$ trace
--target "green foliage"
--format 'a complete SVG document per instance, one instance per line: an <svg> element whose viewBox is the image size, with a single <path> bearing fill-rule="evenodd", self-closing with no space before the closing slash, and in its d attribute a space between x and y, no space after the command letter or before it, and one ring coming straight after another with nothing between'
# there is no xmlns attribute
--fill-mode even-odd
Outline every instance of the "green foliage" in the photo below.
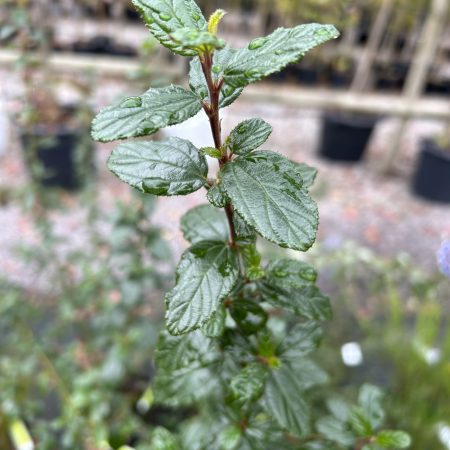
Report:
<svg viewBox="0 0 450 450"><path fill-rule="evenodd" d="M142 192L158 195L184 195L200 189L206 182L208 168L206 160L190 142L179 138L171 138L162 142L131 142L123 144L114 149L109 159L108 164L109 169L123 181Z"/></svg>
<svg viewBox="0 0 450 450"><path fill-rule="evenodd" d="M200 111L201 105L197 97L191 92L186 90L181 87L172 85L166 88L152 88L140 96L129 97L124 99L117 104L106 108L99 113L95 118L92 125L92 136L94 140L105 142L134 137L147 136L153 134L163 127L180 123L193 116Z"/></svg>
<svg viewBox="0 0 450 450"><path fill-rule="evenodd" d="M258 150L271 133L271 126L261 119L251 119L241 123L222 141L219 109L231 104L248 84L258 81L298 60L314 47L336 37L338 33L332 25L309 24L287 29L281 28L265 38L257 38L241 49L233 49L217 37L217 27L225 12L216 11L208 25L193 0L134 0L150 30L161 43L176 53L191 57L189 91L176 87L149 91L141 97L132 97L101 112L93 123L93 137L102 141L149 135L162 127L182 122L203 108L210 122L214 147L198 149L183 139L173 138L169 141L124 144L113 151L109 164L112 171L136 189L161 195L186 195L204 185L210 205L201 205L186 213L181 222L182 233L192 245L183 254L177 268L175 285L166 296L166 330L160 335L156 357L157 373L152 383L155 405L189 408L189 419L170 428L177 437L161 431L162 438L153 438L152 448L167 440L161 448L242 450L299 449L316 441L318 445L332 441L332 437L315 435L311 388L327 381L326 373L309 358L320 342L322 335L320 321L330 318L331 312L329 302L316 285L316 271L298 259L263 262L256 245L259 236L286 248L305 251L314 243L318 225L317 208L308 191L315 178L315 170L305 165L293 163L276 152ZM359 406L364 413L364 439L376 439L378 412L366 403L376 401L364 390ZM217 158L220 167L214 178L208 178L204 154ZM347 418L356 417L359 410L355 409Z"/></svg>
<svg viewBox="0 0 450 450"><path fill-rule="evenodd" d="M47 217L36 217L41 232L39 243L20 247L20 252L28 270L32 269L38 279L47 279L46 285L29 290L0 280L0 327L2 331L0 350L0 442L3 450L18 449L3 438L15 432L23 436L23 422L35 446L41 450L104 448L117 448L130 442L133 437L149 442L152 427L143 412L152 402L151 392L145 394L152 356L160 326L157 322L158 313L148 306L156 300L161 302L170 278L156 267L170 260L170 253L157 228L151 222L155 202L153 197L138 194L126 205L118 203L110 216L98 217L98 205L89 203L90 226L83 235L83 248L61 248L61 240ZM108 229L106 237L97 233L100 227Z"/></svg>

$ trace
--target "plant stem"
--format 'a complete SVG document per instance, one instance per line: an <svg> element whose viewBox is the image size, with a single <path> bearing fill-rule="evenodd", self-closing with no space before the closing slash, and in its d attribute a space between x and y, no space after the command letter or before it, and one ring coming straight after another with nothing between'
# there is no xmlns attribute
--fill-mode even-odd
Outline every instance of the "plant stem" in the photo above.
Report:
<svg viewBox="0 0 450 450"><path fill-rule="evenodd" d="M221 134L221 126L219 102L220 92L222 86L222 82L216 83L213 79L211 71L212 67L212 53L206 53L202 59L201 57L201 66L207 83L209 94L210 104L204 103L203 107L208 117L214 141L214 144L217 149L221 149L222 145ZM229 202L225 207L225 211L227 218L230 231L230 246L235 247L236 243L236 233L233 218L233 210L232 206ZM230 159L228 152L223 155L219 161L219 167L222 168Z"/></svg>

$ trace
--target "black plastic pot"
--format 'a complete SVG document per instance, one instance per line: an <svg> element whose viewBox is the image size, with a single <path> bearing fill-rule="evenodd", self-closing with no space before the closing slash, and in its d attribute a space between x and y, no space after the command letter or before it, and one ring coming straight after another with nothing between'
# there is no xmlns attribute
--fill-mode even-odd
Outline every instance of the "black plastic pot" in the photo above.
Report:
<svg viewBox="0 0 450 450"><path fill-rule="evenodd" d="M137 52L132 48L128 46L116 43L113 39L108 36L99 35L92 38L87 41L79 41L74 43L72 48L75 53L81 53L100 54L116 56L129 56L131 57L136 56Z"/></svg>
<svg viewBox="0 0 450 450"><path fill-rule="evenodd" d="M92 173L93 166L92 161L92 149L85 136L78 130L67 129L61 126L55 131L51 133L41 128L37 128L32 132L21 133L21 138L25 154L25 158L30 171L31 175L35 182L47 187L57 187L69 190L74 190L81 187L89 172ZM38 174L32 168L33 163L40 167Z"/></svg>
<svg viewBox="0 0 450 450"><path fill-rule="evenodd" d="M440 147L433 141L428 139L423 141L413 180L412 189L415 194L423 198L437 202L450 203L450 149L447 150Z"/></svg>
<svg viewBox="0 0 450 450"><path fill-rule="evenodd" d="M292 65L287 69L292 77L298 82L305 85L312 86L317 84L319 80L319 73L317 68L307 67L302 66L298 65Z"/></svg>
<svg viewBox="0 0 450 450"><path fill-rule="evenodd" d="M356 115L326 112L323 117L321 138L319 146L319 155L324 158L337 161L350 162L359 161L362 157L365 149L378 119L378 117L363 115Z"/></svg>

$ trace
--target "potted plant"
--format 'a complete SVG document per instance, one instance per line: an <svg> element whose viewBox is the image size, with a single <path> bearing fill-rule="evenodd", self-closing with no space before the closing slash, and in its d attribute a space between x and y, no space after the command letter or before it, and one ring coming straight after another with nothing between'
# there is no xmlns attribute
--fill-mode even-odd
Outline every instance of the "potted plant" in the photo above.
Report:
<svg viewBox="0 0 450 450"><path fill-rule="evenodd" d="M321 340L320 323L331 316L330 303L316 285L317 272L301 259L278 259L264 264L256 242L262 237L284 249L307 251L314 242L318 225L318 210L309 193L316 171L305 164L298 164L273 151L260 150L273 128L261 118L251 118L238 123L228 136L222 135L220 111L235 101L245 87L299 60L306 52L339 35L333 26L316 23L277 29L268 36L255 38L245 46L234 49L217 36L218 26L225 12L218 9L207 22L194 0L184 0L175 11L171 2L158 0L134 0L154 36L175 54L192 58L188 88L173 85L123 99L99 112L92 124L92 137L99 142L125 141L113 149L107 166L119 179L143 193L161 196L188 195L203 189L208 203L191 208L181 219L181 230L189 246L182 255L176 271L175 284L165 297L165 327L159 337L155 359L157 370L149 391L153 406L192 406L192 414L169 429L153 429L149 449L318 449L405 448L410 445L410 437L401 431L381 430L384 415L380 391L373 386L362 386L357 406L329 405L331 415L309 408L318 403L319 387L328 378L310 357ZM204 110L214 146L198 148L186 138L174 137L159 141L148 139L158 130L184 122ZM209 166L206 156L216 159L215 170Z"/></svg>
<svg viewBox="0 0 450 450"><path fill-rule="evenodd" d="M64 80L56 77L47 64L51 43L51 29L49 25L51 10L49 1L23 6L18 2L14 11L19 11L21 20L17 22L17 38L15 42L21 53L21 63L19 69L24 88L24 94L22 100L22 109L16 118L19 126L19 134L23 147L25 160L33 181L43 186L53 186L68 189L75 189L81 186L86 179L87 174L92 173L92 145L89 138L88 127L91 117L90 109L85 99L89 97L91 80L82 81L68 78ZM76 102L64 103L59 100L58 89L63 81L76 91Z"/></svg>
<svg viewBox="0 0 450 450"><path fill-rule="evenodd" d="M334 111L326 110L322 118L322 131L318 151L319 155L327 159L336 161L351 162L359 161L362 157L379 117L374 115L357 113L345 113L341 111ZM357 66L355 76L349 90L355 94L364 92L369 85L371 78L371 69L383 37L383 33L387 26L393 5L393 0L383 0L373 24L367 44Z"/></svg>
<svg viewBox="0 0 450 450"><path fill-rule="evenodd" d="M450 203L450 123L445 133L440 137L436 139L424 139L421 144L420 154L417 162L412 184L413 192L417 195L428 200L446 203Z"/></svg>

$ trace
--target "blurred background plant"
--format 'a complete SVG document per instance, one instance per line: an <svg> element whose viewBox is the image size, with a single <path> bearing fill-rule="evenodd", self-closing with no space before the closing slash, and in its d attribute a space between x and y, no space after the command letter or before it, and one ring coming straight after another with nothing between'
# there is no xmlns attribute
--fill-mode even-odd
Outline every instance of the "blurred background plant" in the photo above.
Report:
<svg viewBox="0 0 450 450"><path fill-rule="evenodd" d="M20 419L31 428L35 444L40 449L101 448L107 441L113 449L142 437L149 437L148 425L136 405L141 396L140 411L146 412L145 388L153 372L152 355L162 313L162 294L171 279L165 274L170 267L170 252L158 229L151 222L155 200L150 196L135 195L128 204L118 203L106 219L102 217L96 203L89 205L88 229L81 248L68 249L54 228L48 214L41 213L36 219L40 232L39 243L34 246L24 246L18 250L25 261L37 271L45 271L46 286L40 289L15 286L6 280L1 281L0 350L0 440L2 449L12 449L8 439L11 424Z"/></svg>
<svg viewBox="0 0 450 450"><path fill-rule="evenodd" d="M388 393L386 406L388 427L405 429L413 437L412 449L447 449L450 445L448 434L450 407L448 400L450 393L449 377L450 373L450 306L449 302L450 280L437 271L433 275L418 268L407 254L401 254L393 259L382 258L372 251L357 244L349 242L336 249L317 248L313 260L321 276L322 289L327 292L332 300L335 315L328 328L320 363L331 375L330 389L348 394L351 398L356 396L356 386L365 381L379 385Z"/></svg>

